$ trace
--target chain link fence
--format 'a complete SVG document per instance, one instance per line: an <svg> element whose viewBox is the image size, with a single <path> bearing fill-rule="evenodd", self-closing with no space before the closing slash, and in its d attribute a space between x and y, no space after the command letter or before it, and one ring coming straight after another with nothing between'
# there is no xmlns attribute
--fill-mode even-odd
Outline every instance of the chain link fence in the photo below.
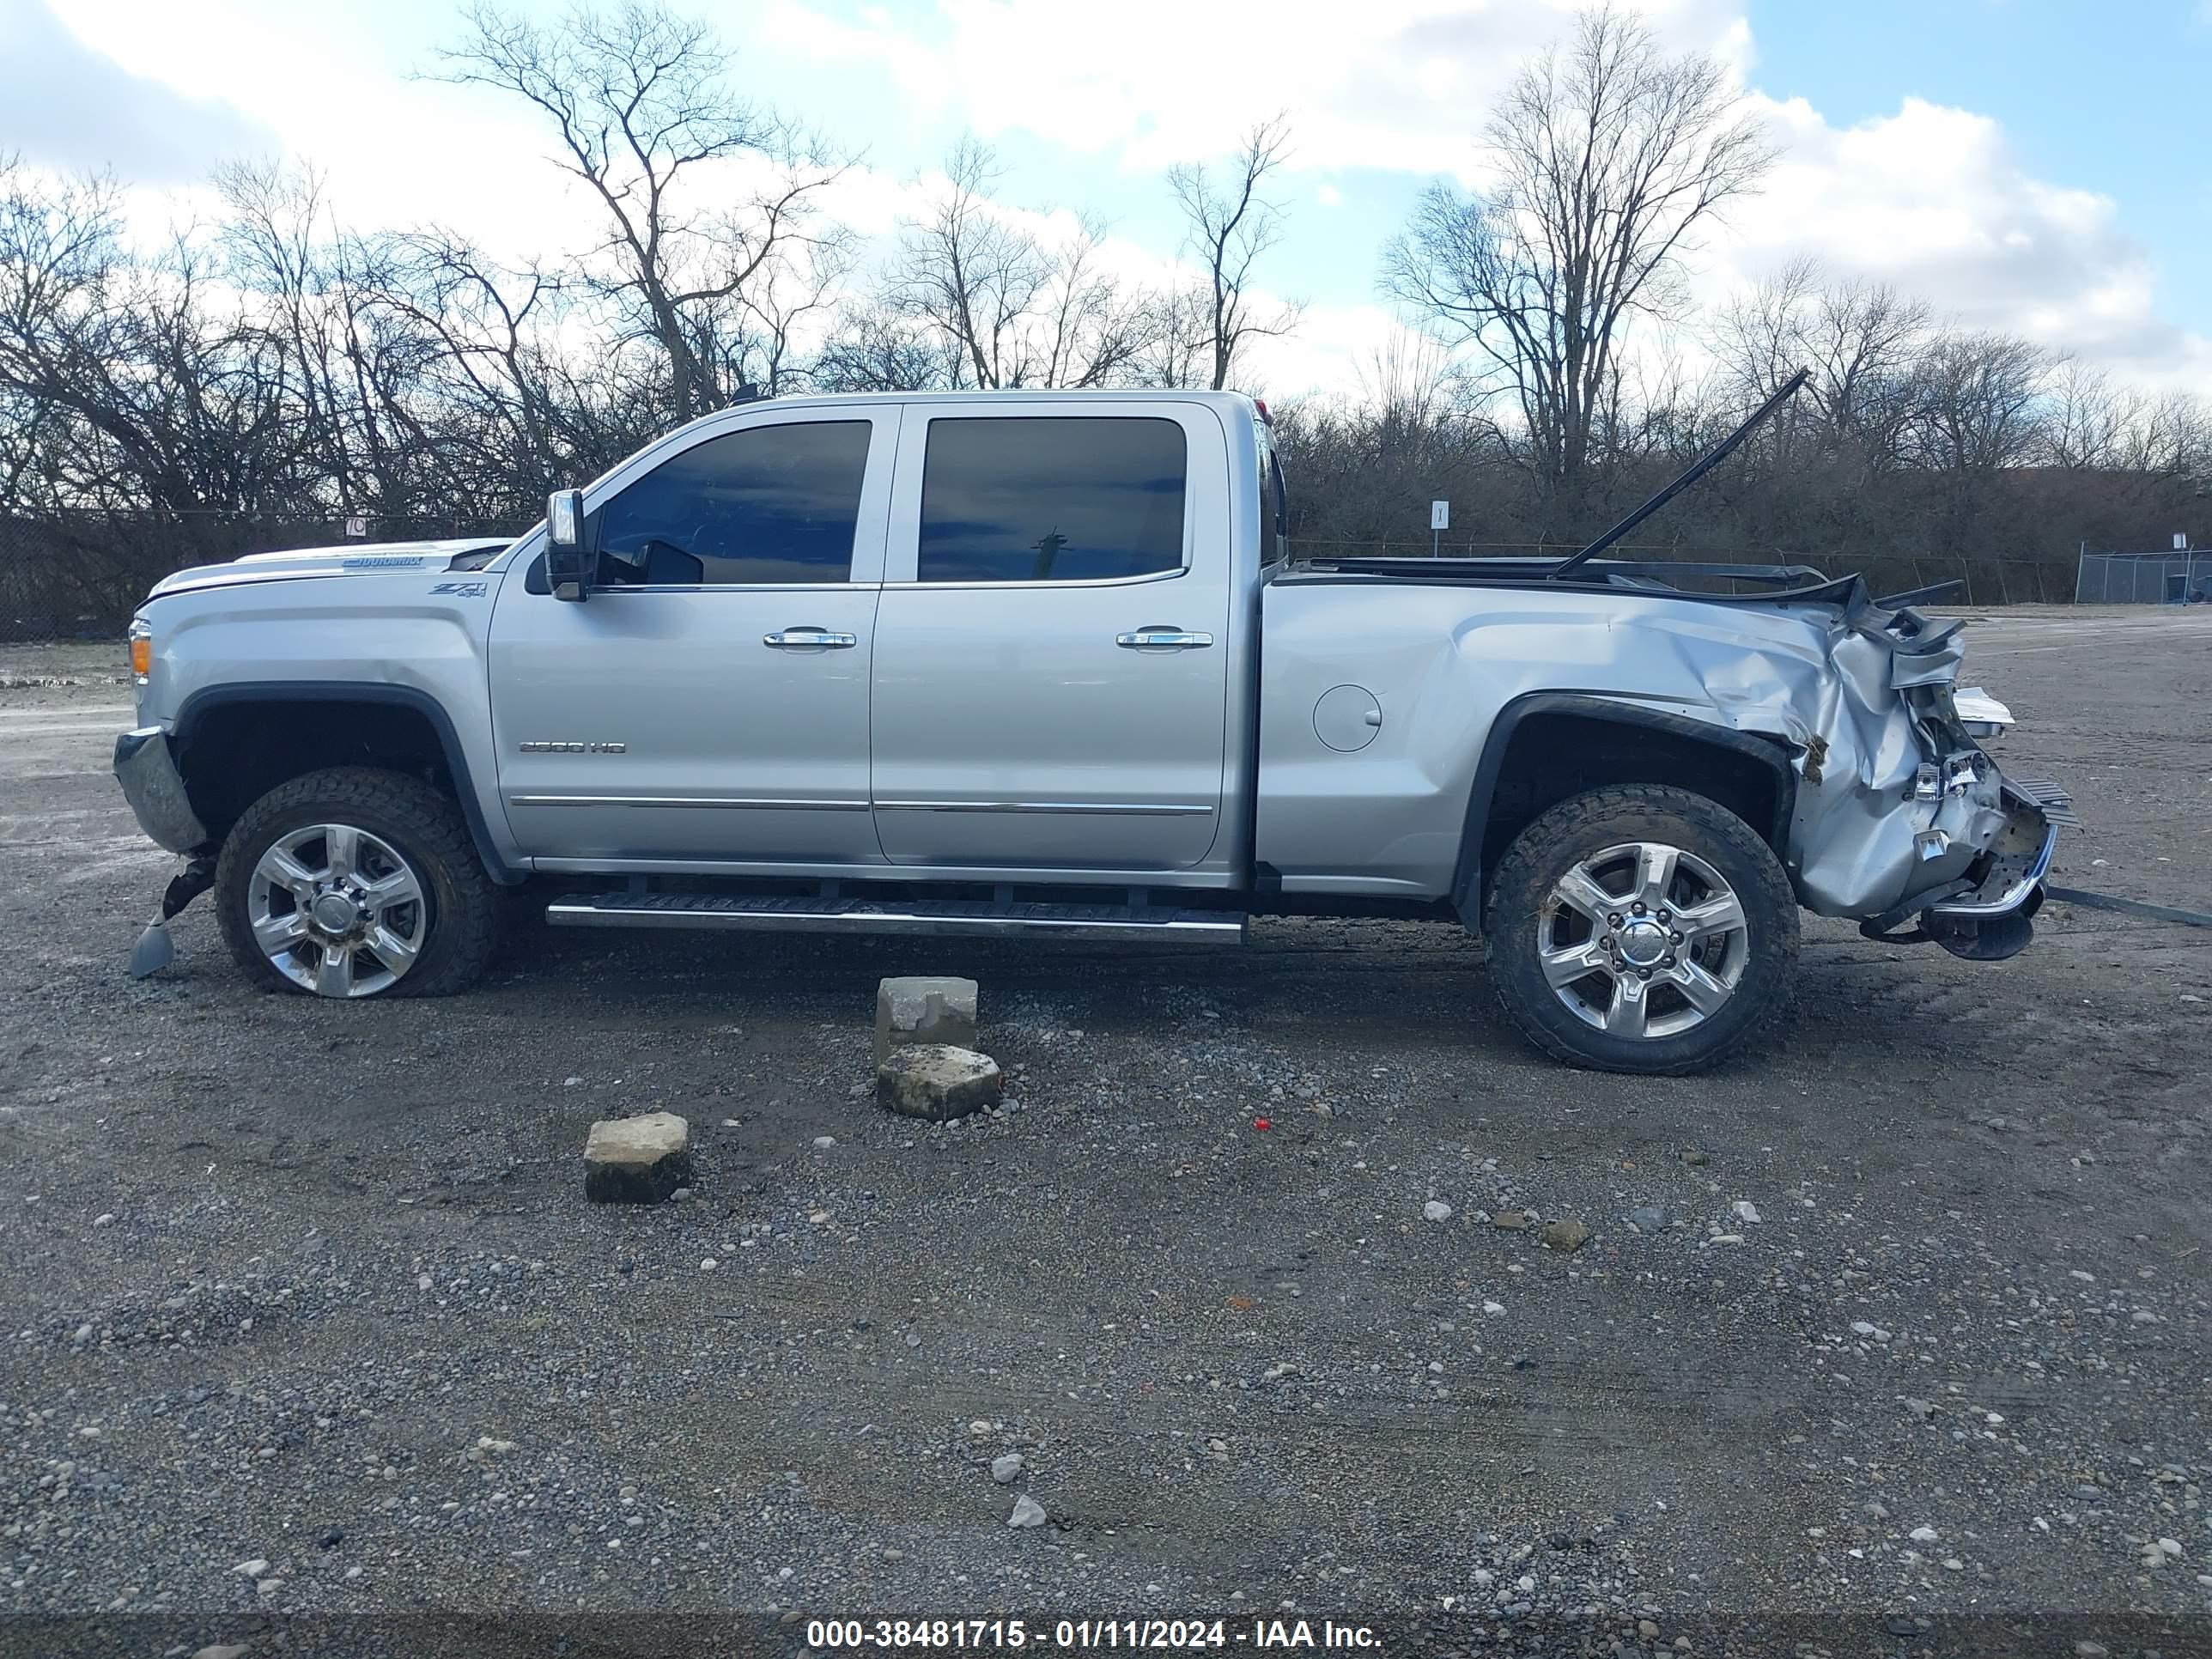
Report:
<svg viewBox="0 0 2212 1659"><path fill-rule="evenodd" d="M153 583L180 568L228 561L248 553L340 544L519 534L526 527L454 518L363 520L367 535L349 537L346 519L274 518L76 510L33 515L0 515L0 642L118 635Z"/></svg>
<svg viewBox="0 0 2212 1659"><path fill-rule="evenodd" d="M2171 552L2141 554L2081 554L2077 568L2074 599L2080 604L2191 604L2212 602L2212 551L2178 550Z"/></svg>

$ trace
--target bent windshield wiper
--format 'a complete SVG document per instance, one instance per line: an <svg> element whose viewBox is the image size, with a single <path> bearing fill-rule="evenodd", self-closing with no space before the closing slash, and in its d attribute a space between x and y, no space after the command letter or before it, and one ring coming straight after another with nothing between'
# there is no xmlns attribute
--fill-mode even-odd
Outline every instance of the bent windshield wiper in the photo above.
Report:
<svg viewBox="0 0 2212 1659"><path fill-rule="evenodd" d="M1801 368L1725 440L1607 532L1547 571L1547 579L1557 579L1568 574L1615 543L1723 459L1755 428L1800 389L1809 377L1809 370Z"/></svg>

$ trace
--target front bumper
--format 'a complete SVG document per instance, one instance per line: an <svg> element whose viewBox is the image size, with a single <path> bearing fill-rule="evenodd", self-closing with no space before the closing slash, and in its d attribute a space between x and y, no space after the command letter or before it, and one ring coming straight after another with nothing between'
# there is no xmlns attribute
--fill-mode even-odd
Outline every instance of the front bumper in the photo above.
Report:
<svg viewBox="0 0 2212 1659"><path fill-rule="evenodd" d="M2052 861L2061 824L2078 824L2069 795L2049 780L2005 778L2002 786L2010 816L1988 854L1979 882L1972 890L1928 906L1928 914L1967 920L1995 918L2014 914L2027 905L2040 887Z"/></svg>
<svg viewBox="0 0 2212 1659"><path fill-rule="evenodd" d="M142 829L155 843L173 853L186 854L205 845L211 837L193 809L171 752L167 731L158 726L138 728L118 735L112 770Z"/></svg>
<svg viewBox="0 0 2212 1659"><path fill-rule="evenodd" d="M1965 918L1984 918L2008 915L2021 908L2043 881L2052 859L2057 840L2057 825L2045 823L2039 848L2028 858L2025 869L2015 868L2009 861L2000 859L1990 874L1974 892L1928 907L1929 914Z"/></svg>

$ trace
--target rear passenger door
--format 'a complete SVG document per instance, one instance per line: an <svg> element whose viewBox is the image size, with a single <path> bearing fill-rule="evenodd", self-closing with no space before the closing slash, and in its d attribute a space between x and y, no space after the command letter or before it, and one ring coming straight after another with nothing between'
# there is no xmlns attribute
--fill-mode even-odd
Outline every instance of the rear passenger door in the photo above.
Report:
<svg viewBox="0 0 2212 1659"><path fill-rule="evenodd" d="M1228 447L1218 417L1201 404L1024 400L1001 404L908 405L903 424L872 670L872 784L878 840L892 863L1116 872L1186 868L1203 861L1214 842L1222 810L1230 605Z"/></svg>

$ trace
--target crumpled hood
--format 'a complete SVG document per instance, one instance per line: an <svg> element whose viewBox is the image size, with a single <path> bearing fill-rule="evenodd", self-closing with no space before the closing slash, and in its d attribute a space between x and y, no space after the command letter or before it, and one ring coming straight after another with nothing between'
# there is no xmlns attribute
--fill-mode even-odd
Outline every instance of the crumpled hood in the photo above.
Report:
<svg viewBox="0 0 2212 1659"><path fill-rule="evenodd" d="M430 572L475 568L475 556L498 551L511 544L507 538L481 537L428 541L349 544L252 554L229 562L189 568L164 578L150 591L149 599L182 592L258 582L413 571Z"/></svg>

